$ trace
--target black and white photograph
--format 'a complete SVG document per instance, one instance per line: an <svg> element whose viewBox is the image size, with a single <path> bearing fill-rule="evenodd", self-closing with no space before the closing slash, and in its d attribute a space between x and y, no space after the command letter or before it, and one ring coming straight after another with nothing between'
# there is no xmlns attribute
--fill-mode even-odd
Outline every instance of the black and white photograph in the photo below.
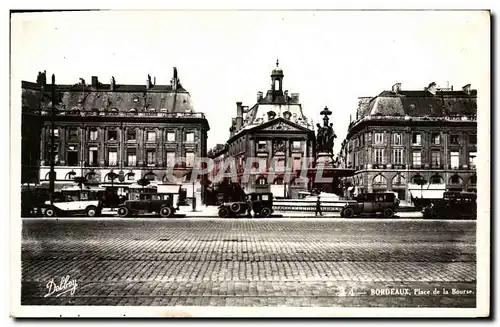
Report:
<svg viewBox="0 0 500 327"><path fill-rule="evenodd" d="M10 12L11 63L10 144L11 316L16 317L398 317L487 317L490 312L490 11L484 10L113 10Z"/></svg>

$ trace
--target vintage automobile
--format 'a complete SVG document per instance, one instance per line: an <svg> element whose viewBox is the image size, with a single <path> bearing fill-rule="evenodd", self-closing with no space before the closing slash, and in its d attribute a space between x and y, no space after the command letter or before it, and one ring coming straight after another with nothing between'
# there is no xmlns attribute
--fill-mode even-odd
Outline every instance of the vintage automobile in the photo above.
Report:
<svg viewBox="0 0 500 327"><path fill-rule="evenodd" d="M52 194L52 200L47 200L43 209L42 209L45 216L49 217L60 216L68 216L81 214L85 214L90 217L100 216L103 206L100 193L101 189L90 189L68 188Z"/></svg>
<svg viewBox="0 0 500 327"><path fill-rule="evenodd" d="M477 219L477 193L472 192L448 191L443 193L443 198L433 201L422 209L423 217L427 219L454 219L452 218L461 219Z"/></svg>
<svg viewBox="0 0 500 327"><path fill-rule="evenodd" d="M118 207L117 212L120 217L124 217L147 213L154 213L158 214L162 217L172 217L178 208L178 194L174 193L135 193L133 198L126 200L123 204Z"/></svg>
<svg viewBox="0 0 500 327"><path fill-rule="evenodd" d="M251 215L252 210L255 216L268 217L274 212L272 208L273 204L273 193L251 193L246 196L247 200L246 201L226 202L219 206L218 214L220 218L235 217L240 216L244 214Z"/></svg>
<svg viewBox="0 0 500 327"><path fill-rule="evenodd" d="M344 208L341 211L341 217L351 218L355 216L375 214L381 214L385 217L393 217L399 205L399 200L393 192L386 192L382 193L372 193L360 194L355 198L356 202L346 204Z"/></svg>

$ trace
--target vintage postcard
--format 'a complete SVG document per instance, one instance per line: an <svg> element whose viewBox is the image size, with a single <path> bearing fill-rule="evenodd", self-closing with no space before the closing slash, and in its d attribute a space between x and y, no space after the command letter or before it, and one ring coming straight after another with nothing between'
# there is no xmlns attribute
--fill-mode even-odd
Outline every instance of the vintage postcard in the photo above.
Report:
<svg viewBox="0 0 500 327"><path fill-rule="evenodd" d="M11 12L11 172L11 317L488 317L490 309L490 11L479 11L189 10Z"/></svg>

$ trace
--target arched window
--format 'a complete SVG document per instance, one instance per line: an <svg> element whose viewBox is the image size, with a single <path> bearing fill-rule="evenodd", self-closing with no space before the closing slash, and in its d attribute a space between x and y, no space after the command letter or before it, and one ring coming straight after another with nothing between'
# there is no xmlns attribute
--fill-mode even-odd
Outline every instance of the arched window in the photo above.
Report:
<svg viewBox="0 0 500 327"><path fill-rule="evenodd" d="M68 172L65 176L65 180L73 180L74 178L75 176L76 178L76 172L72 171L70 172Z"/></svg>
<svg viewBox="0 0 500 327"><path fill-rule="evenodd" d="M259 177L256 181L256 185L267 185L267 179L264 177Z"/></svg>
<svg viewBox="0 0 500 327"><path fill-rule="evenodd" d="M156 179L156 175L154 173L150 172L144 175L144 179L151 181L155 181Z"/></svg>
<svg viewBox="0 0 500 327"><path fill-rule="evenodd" d="M459 175L455 175L451 176L449 180L449 184L453 184L458 185L462 184L463 180L462 179Z"/></svg>
<svg viewBox="0 0 500 327"><path fill-rule="evenodd" d="M440 175L436 174L437 175L433 175L430 179L430 183L433 184L442 184L444 182L442 177Z"/></svg>
<svg viewBox="0 0 500 327"><path fill-rule="evenodd" d="M402 174L398 174L394 176L392 180L392 185L398 186L399 185L405 185L406 181L404 177L404 176L400 175Z"/></svg>
<svg viewBox="0 0 500 327"><path fill-rule="evenodd" d="M282 177L278 177L274 179L273 184L276 185L283 185L283 179Z"/></svg>
<svg viewBox="0 0 500 327"><path fill-rule="evenodd" d="M126 180L131 181L135 180L135 173L131 172L130 172L126 174Z"/></svg>
<svg viewBox="0 0 500 327"><path fill-rule="evenodd" d="M426 179L421 175L419 174L412 176L411 182L414 184L419 184L417 185L425 184L427 183Z"/></svg>
<svg viewBox="0 0 500 327"><path fill-rule="evenodd" d="M49 180L50 178L50 172L48 172L45 176L45 180ZM57 173L58 172L54 171L54 180L58 179L57 178Z"/></svg>
<svg viewBox="0 0 500 327"><path fill-rule="evenodd" d="M380 175L375 176L373 180L373 186L380 187L385 187L387 185L387 181L385 177L383 175L379 174Z"/></svg>

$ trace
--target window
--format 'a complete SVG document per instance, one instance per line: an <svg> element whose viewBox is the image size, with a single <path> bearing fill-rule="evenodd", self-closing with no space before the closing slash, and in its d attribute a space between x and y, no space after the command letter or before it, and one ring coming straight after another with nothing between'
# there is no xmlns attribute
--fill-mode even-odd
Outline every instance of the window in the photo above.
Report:
<svg viewBox="0 0 500 327"><path fill-rule="evenodd" d="M440 166L441 164L441 160L440 155L441 155L440 151L432 151L431 154L431 164L433 167Z"/></svg>
<svg viewBox="0 0 500 327"><path fill-rule="evenodd" d="M403 149L394 149L394 163L397 164L402 164L403 162Z"/></svg>
<svg viewBox="0 0 500 327"><path fill-rule="evenodd" d="M421 152L419 151L414 151L413 154L413 159L412 161L414 166L420 166L421 164Z"/></svg>
<svg viewBox="0 0 500 327"><path fill-rule="evenodd" d="M293 160L293 170L300 170L301 168L301 157L294 157Z"/></svg>
<svg viewBox="0 0 500 327"><path fill-rule="evenodd" d="M264 171L267 167L267 157L259 157L259 169L260 171Z"/></svg>
<svg viewBox="0 0 500 327"><path fill-rule="evenodd" d="M108 158L109 166L116 166L117 164L117 150L115 149L109 149L108 152Z"/></svg>
<svg viewBox="0 0 500 327"><path fill-rule="evenodd" d="M167 152L166 161L168 167L173 167L175 166L176 154L175 152Z"/></svg>
<svg viewBox="0 0 500 327"><path fill-rule="evenodd" d="M383 142L383 133L375 133L375 144L382 144Z"/></svg>
<svg viewBox="0 0 500 327"><path fill-rule="evenodd" d="M137 159L136 154L136 149L134 148L130 148L128 149L127 150L127 162L128 166L136 166L137 161L135 160Z"/></svg>
<svg viewBox="0 0 500 327"><path fill-rule="evenodd" d="M135 141L136 139L136 130L134 129L132 130L127 130L127 140L130 141Z"/></svg>
<svg viewBox="0 0 500 327"><path fill-rule="evenodd" d="M451 168L458 168L459 166L459 152L457 151L452 151L454 152L450 152L450 162Z"/></svg>
<svg viewBox="0 0 500 327"><path fill-rule="evenodd" d="M267 142L265 141L258 141L257 148L259 151L263 151L267 149Z"/></svg>
<svg viewBox="0 0 500 327"><path fill-rule="evenodd" d="M431 137L432 137L432 144L435 145L440 145L440 134L438 133L433 133Z"/></svg>
<svg viewBox="0 0 500 327"><path fill-rule="evenodd" d="M292 149L296 150L300 150L301 148L301 141L293 141L292 144Z"/></svg>
<svg viewBox="0 0 500 327"><path fill-rule="evenodd" d="M108 140L111 141L116 141L117 139L117 131L115 130L112 130L108 131Z"/></svg>
<svg viewBox="0 0 500 327"><path fill-rule="evenodd" d="M91 131L90 129L89 137L91 141L96 141L98 137L98 133L97 129L92 129Z"/></svg>
<svg viewBox="0 0 500 327"><path fill-rule="evenodd" d="M155 142L156 140L156 132L154 131L148 131L147 134L147 141L150 142Z"/></svg>
<svg viewBox="0 0 500 327"><path fill-rule="evenodd" d="M190 132L186 133L186 142L194 142L194 134L193 132Z"/></svg>
<svg viewBox="0 0 500 327"><path fill-rule="evenodd" d="M372 139L372 135L373 134L369 133L364 134L366 135L366 141L367 143L371 143Z"/></svg>
<svg viewBox="0 0 500 327"><path fill-rule="evenodd" d="M398 174L395 176L394 177L392 181L392 185L399 185L397 186L403 185L405 184L405 180L404 176L400 175L402 174Z"/></svg>
<svg viewBox="0 0 500 327"><path fill-rule="evenodd" d="M450 138L450 144L457 145L459 144L459 135L451 135Z"/></svg>
<svg viewBox="0 0 500 327"><path fill-rule="evenodd" d="M474 145L478 144L477 143L477 135L475 134L469 134L469 144Z"/></svg>
<svg viewBox="0 0 500 327"><path fill-rule="evenodd" d="M265 185L267 184L267 180L263 177L260 177L256 182L257 185Z"/></svg>
<svg viewBox="0 0 500 327"><path fill-rule="evenodd" d="M167 135L167 141L170 142L175 142L175 132L168 132Z"/></svg>
<svg viewBox="0 0 500 327"><path fill-rule="evenodd" d="M437 175L433 175L430 179L430 183L433 184L439 184L443 183L443 178L441 176Z"/></svg>
<svg viewBox="0 0 500 327"><path fill-rule="evenodd" d="M186 166L189 167L193 167L194 165L194 160L195 156L194 152L187 152L186 155Z"/></svg>
<svg viewBox="0 0 500 327"><path fill-rule="evenodd" d="M59 137L59 131L56 127L56 129L54 129L54 135L55 137ZM49 137L51 137L52 131L51 127L50 129L49 127Z"/></svg>
<svg viewBox="0 0 500 327"><path fill-rule="evenodd" d="M422 142L421 135L420 133L414 133L412 136L412 144L415 145L420 146Z"/></svg>
<svg viewBox="0 0 500 327"><path fill-rule="evenodd" d="M90 166L97 166L98 160L98 148L96 147L90 147L89 150L89 162Z"/></svg>
<svg viewBox="0 0 500 327"><path fill-rule="evenodd" d="M67 158L68 160L67 162L68 166L77 166L78 164L78 152L75 146L70 145L68 148Z"/></svg>
<svg viewBox="0 0 500 327"><path fill-rule="evenodd" d="M396 133L394 134L393 135L393 144L396 145L402 145L402 135L400 133Z"/></svg>
<svg viewBox="0 0 500 327"><path fill-rule="evenodd" d="M385 186L386 184L386 178L382 175L378 175L374 177L373 182L374 186Z"/></svg>
<svg viewBox="0 0 500 327"><path fill-rule="evenodd" d="M156 151L153 149L148 149L146 152L147 161L147 165L150 166L154 166L156 163Z"/></svg>
<svg viewBox="0 0 500 327"><path fill-rule="evenodd" d="M375 149L375 163L377 164L381 164L383 163L384 151L383 149Z"/></svg>
<svg viewBox="0 0 500 327"><path fill-rule="evenodd" d="M469 152L469 164L470 168L475 169L476 167L476 161L477 153L475 152Z"/></svg>
<svg viewBox="0 0 500 327"><path fill-rule="evenodd" d="M70 134L69 136L70 140L77 140L78 138L78 129L76 128L71 128L70 130Z"/></svg>

